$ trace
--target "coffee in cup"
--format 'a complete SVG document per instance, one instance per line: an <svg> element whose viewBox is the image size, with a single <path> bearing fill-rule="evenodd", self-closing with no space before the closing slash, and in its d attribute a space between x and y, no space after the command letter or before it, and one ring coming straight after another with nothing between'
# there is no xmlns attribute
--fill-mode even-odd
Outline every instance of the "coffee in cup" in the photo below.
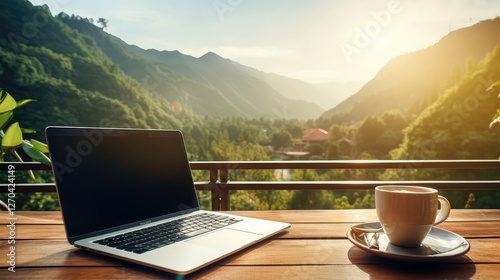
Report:
<svg viewBox="0 0 500 280"><path fill-rule="evenodd" d="M438 190L426 187L412 186L385 185L387 186L379 186L375 188L375 205L378 218L384 231L392 244L404 247L419 247L434 225L441 223L446 220L449 215L451 207L449 202L445 197L438 195ZM440 209L437 208L440 204Z"/></svg>

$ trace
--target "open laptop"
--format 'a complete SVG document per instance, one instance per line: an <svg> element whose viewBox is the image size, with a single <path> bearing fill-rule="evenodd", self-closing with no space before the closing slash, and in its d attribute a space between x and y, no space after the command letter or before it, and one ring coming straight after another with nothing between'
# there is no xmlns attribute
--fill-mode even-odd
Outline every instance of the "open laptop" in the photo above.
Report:
<svg viewBox="0 0 500 280"><path fill-rule="evenodd" d="M65 127L50 126L45 129L56 186L68 241L77 247L178 274L187 274L252 245L288 228L289 224L201 210L198 200L182 135L179 130L167 130Z"/></svg>

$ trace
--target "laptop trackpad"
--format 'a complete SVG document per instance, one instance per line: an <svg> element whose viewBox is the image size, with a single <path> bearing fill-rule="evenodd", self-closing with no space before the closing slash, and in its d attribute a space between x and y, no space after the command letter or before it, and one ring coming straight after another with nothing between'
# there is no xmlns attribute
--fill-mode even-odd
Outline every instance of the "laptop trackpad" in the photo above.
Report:
<svg viewBox="0 0 500 280"><path fill-rule="evenodd" d="M186 241L188 243L200 245L212 248L227 250L231 250L240 248L248 244L253 243L262 238L263 235L259 234L253 233L230 229L223 229Z"/></svg>

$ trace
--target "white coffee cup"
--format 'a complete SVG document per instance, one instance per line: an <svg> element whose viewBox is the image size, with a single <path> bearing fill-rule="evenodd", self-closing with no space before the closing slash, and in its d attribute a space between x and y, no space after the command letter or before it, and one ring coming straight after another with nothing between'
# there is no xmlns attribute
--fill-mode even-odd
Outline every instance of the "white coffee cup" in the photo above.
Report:
<svg viewBox="0 0 500 280"><path fill-rule="evenodd" d="M438 190L426 187L412 186L385 185L387 186L379 186L375 188L375 204L377 215L382 226L391 243L398 246L409 247L419 247L434 225L441 223L447 219L450 213L451 206L449 202L445 197L438 195ZM437 208L439 203L440 209Z"/></svg>

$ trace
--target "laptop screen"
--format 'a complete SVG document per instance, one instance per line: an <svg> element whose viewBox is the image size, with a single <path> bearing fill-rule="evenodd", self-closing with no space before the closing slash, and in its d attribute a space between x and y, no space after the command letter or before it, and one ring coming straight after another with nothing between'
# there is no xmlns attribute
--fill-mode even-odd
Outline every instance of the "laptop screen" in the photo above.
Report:
<svg viewBox="0 0 500 280"><path fill-rule="evenodd" d="M71 237L82 236L90 233L128 224L140 223L156 217L163 216L186 210L199 208L190 168L182 136L179 131L171 130L108 129L96 128L81 128L47 127L46 132L60 204L68 236L71 242Z"/></svg>

